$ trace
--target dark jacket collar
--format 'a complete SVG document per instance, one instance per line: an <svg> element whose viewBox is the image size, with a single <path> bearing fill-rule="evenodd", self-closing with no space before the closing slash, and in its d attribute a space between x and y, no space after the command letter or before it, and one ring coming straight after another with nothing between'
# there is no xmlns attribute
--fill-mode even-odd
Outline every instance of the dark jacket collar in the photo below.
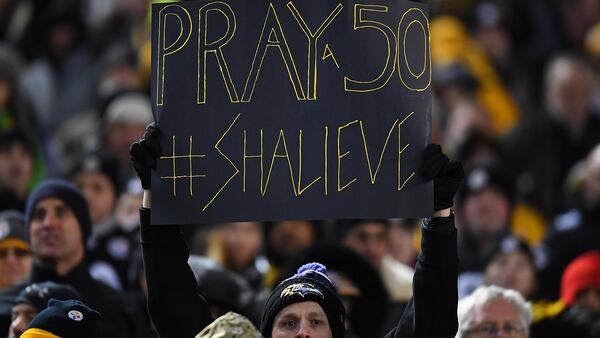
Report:
<svg viewBox="0 0 600 338"><path fill-rule="evenodd" d="M48 281L54 281L54 282L72 285L81 285L81 283L86 283L92 279L88 271L87 265L83 262L82 262L65 275L59 275L52 266L45 266L38 263L33 263L30 279L32 283Z"/></svg>

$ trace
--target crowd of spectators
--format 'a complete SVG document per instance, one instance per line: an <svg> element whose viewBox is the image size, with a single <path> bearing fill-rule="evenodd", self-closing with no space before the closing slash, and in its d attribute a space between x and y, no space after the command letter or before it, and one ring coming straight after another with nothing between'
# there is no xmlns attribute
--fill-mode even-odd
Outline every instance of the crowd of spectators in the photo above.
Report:
<svg viewBox="0 0 600 338"><path fill-rule="evenodd" d="M533 337L600 337L600 0L429 0L433 95L432 142L441 144L446 154L464 164L467 176L454 204L458 234L459 276L458 337L496 337L499 331ZM49 299L81 300L108 319L111 337L157 337L146 311L146 289L139 235L142 188L129 159L129 145L141 138L147 125L154 120L150 99L150 0L0 0L0 336L18 337L36 314L43 311ZM201 293L205 295L215 318L234 310L257 326L269 292L304 263L317 261L326 265L348 313L348 337L368 338L392 328L412 295L412 282L421 233L416 218L223 223L183 228L191 255L189 262ZM503 311L511 317L502 325L491 325L489 317ZM52 229L59 223L71 228L61 232ZM54 303L55 307L80 305Z"/></svg>

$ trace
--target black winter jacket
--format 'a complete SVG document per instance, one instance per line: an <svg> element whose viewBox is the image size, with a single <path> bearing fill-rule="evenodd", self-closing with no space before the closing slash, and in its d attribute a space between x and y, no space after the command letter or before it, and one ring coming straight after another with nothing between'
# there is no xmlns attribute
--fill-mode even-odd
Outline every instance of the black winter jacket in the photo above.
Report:
<svg viewBox="0 0 600 338"><path fill-rule="evenodd" d="M168 226L150 225L150 209L140 209L142 245L144 265L148 288L148 305L151 318L161 337L166 338L192 338L213 321L207 302L198 292L195 278L187 262L189 253L179 227L172 225ZM413 282L413 296L398 324L385 338L454 338L458 326L456 314L457 304L457 257L456 234L453 217L440 217L424 223L422 229L422 250L418 257Z"/></svg>

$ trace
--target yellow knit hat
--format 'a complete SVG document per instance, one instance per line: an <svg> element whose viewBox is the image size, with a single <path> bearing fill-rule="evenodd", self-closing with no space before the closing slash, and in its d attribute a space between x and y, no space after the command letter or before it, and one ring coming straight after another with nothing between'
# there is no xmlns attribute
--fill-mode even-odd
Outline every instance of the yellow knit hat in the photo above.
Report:
<svg viewBox="0 0 600 338"><path fill-rule="evenodd" d="M40 329L36 328L32 328L27 330L19 337L24 338L61 338L47 331Z"/></svg>

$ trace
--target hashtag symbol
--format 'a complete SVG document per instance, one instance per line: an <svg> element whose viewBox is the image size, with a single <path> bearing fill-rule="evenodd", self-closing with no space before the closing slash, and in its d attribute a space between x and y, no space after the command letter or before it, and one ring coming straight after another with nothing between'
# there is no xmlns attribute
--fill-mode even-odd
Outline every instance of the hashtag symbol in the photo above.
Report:
<svg viewBox="0 0 600 338"><path fill-rule="evenodd" d="M160 179L168 179L172 180L173 186L173 196L176 196L176 183L178 179L189 179L189 193L191 197L193 194L193 178L203 178L207 175L193 173L192 163L194 158L202 158L206 156L202 154L192 154L192 144L193 140L191 135L189 138L189 151L187 155L177 155L175 148L176 142L176 138L174 135L172 138L172 156L161 156L160 159L172 161L172 176L161 176ZM180 158L188 158L188 175L177 175L176 162Z"/></svg>

